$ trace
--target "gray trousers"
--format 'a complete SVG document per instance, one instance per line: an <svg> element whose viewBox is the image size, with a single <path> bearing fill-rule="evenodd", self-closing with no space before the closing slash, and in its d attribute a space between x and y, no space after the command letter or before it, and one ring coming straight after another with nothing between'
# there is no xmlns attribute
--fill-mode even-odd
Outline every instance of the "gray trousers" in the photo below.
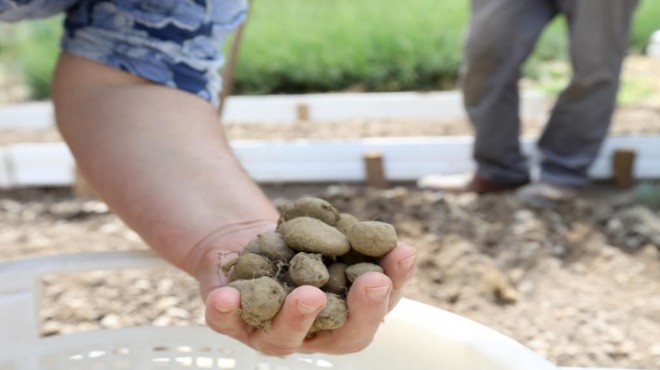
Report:
<svg viewBox="0 0 660 370"><path fill-rule="evenodd" d="M529 180L529 163L521 151L519 138L520 130L518 81L522 64L530 54L542 30L558 13L566 16L569 30L570 52L573 74L570 83L560 95L538 144L541 160L541 181L558 185L583 186L589 183L587 171L594 160L607 133L615 105L622 63L627 50L632 17L639 0L472 0L472 16L465 50L462 80L465 106L475 130L474 158L477 163L477 176L505 183L519 183Z"/></svg>

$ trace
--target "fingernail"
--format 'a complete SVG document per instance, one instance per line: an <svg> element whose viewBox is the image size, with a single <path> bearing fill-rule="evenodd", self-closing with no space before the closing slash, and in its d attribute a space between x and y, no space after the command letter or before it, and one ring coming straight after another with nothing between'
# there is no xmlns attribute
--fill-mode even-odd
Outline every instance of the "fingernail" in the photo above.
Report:
<svg viewBox="0 0 660 370"><path fill-rule="evenodd" d="M385 299L388 295L391 288L389 284L383 286L371 288L367 288L366 291L367 296L373 300L377 301L381 301Z"/></svg>
<svg viewBox="0 0 660 370"><path fill-rule="evenodd" d="M314 306L308 305L301 301L297 301L297 308L300 313L306 315L310 314L314 312L319 309L319 306Z"/></svg>
<svg viewBox="0 0 660 370"><path fill-rule="evenodd" d="M398 262L398 265L401 270L408 271L412 269L416 261L417 255L413 254L409 256Z"/></svg>

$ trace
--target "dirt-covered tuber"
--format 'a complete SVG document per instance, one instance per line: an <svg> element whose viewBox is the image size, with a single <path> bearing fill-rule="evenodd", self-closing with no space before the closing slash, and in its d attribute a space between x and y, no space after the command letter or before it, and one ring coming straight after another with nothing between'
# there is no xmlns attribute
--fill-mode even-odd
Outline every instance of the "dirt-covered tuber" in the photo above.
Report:
<svg viewBox="0 0 660 370"><path fill-rule="evenodd" d="M308 333L310 337L321 330L332 330L343 326L350 314L345 300L354 281L367 272L384 272L378 261L397 246L397 236L393 226L382 222L370 221L360 222L355 216L345 213L340 213L327 201L318 198L304 197L294 202L292 206L281 210L281 218L276 232L263 233L247 244L245 249L238 258L222 266L222 271L229 276L230 284L241 292L241 316L245 322L258 328L267 328L280 309L287 295L297 286L310 285L321 289L327 294L327 304L316 318Z"/></svg>

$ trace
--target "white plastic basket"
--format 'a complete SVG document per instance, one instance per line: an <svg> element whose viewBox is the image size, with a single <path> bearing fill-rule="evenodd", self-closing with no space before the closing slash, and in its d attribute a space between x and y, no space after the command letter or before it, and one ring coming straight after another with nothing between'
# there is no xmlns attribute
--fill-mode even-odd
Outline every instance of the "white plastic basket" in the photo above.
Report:
<svg viewBox="0 0 660 370"><path fill-rule="evenodd" d="M437 370L441 369L498 370L557 370L554 366L517 342L477 323L442 310L410 300L404 300L387 316L372 345L362 352L343 356L320 355L294 355L284 358L267 357L230 338L218 334L205 327L138 327L97 331L39 338L37 310L39 306L40 278L45 274L108 269L147 267L163 265L162 261L148 252L101 252L37 258L0 264L0 370L47 370L180 369L269 370L387 370L392 369Z"/></svg>

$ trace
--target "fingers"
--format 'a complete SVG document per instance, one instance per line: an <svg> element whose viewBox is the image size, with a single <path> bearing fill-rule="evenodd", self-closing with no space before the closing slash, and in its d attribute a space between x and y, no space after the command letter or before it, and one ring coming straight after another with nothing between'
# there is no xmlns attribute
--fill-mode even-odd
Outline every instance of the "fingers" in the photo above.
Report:
<svg viewBox="0 0 660 370"><path fill-rule="evenodd" d="M386 256L385 256L381 262L381 266L383 267L385 274L391 278L393 283L393 290L390 296L389 307L390 310L396 305L403 295L403 289L407 282L411 279L414 274L417 256L416 251L414 248L408 245L399 243L399 245Z"/></svg>
<svg viewBox="0 0 660 370"><path fill-rule="evenodd" d="M206 320L209 327L218 332L234 338L267 355L274 356L284 356L297 352L314 320L326 303L326 296L320 289L309 286L303 286L296 289L289 294L281 310L273 320L270 329L255 329L244 322L239 314L240 302L240 294L238 290L227 287L214 290L209 294L206 304Z"/></svg>
<svg viewBox="0 0 660 370"><path fill-rule="evenodd" d="M283 356L298 352L319 352L331 354L342 354L360 351L371 343L384 317L396 304L402 296L403 288L413 275L417 256L414 248L404 244L400 244L381 261L385 274L371 272L360 276L352 285L347 300L349 315L347 322L339 329L319 332L313 339L305 340L306 335L315 318L327 302L325 295L320 289L309 286L298 287L288 295L281 310L273 320L271 327L266 330L252 328L241 319L239 314L240 302L240 294L236 289L228 287L219 288L211 291L206 300L206 316L208 325L217 332L230 336L268 355L275 356Z"/></svg>
<svg viewBox="0 0 660 370"><path fill-rule="evenodd" d="M223 287L210 292L206 300L206 314L205 314L207 325L214 330L218 332L232 337L244 343L249 344L249 334L254 330L241 319L239 312L240 304L240 294L238 290L230 287Z"/></svg>
<svg viewBox="0 0 660 370"><path fill-rule="evenodd" d="M322 352L332 354L341 354L357 352L369 345L388 310L390 294L392 290L392 281L382 273L370 272L362 275L355 281L349 292L347 299L349 314L348 320L341 328L330 331L319 332L314 339L306 341L301 350L307 352Z"/></svg>
<svg viewBox="0 0 660 370"><path fill-rule="evenodd" d="M297 288L289 294L281 310L273 321L271 327L265 331L261 331L252 338L253 347L267 355L276 356L284 356L297 352L303 342L310 327L318 314L326 304L326 296L320 289L309 286L303 286Z"/></svg>

